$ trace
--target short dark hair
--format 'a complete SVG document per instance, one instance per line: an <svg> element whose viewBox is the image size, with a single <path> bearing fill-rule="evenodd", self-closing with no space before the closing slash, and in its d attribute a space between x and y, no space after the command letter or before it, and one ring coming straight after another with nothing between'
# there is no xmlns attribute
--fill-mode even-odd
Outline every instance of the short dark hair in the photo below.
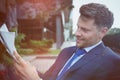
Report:
<svg viewBox="0 0 120 80"><path fill-rule="evenodd" d="M85 4L81 7L79 11L82 17L83 16L87 18L91 18L95 19L95 23L97 26L108 27L108 29L111 28L112 24L113 26L114 19L113 14L105 5L97 3L88 3L90 4Z"/></svg>

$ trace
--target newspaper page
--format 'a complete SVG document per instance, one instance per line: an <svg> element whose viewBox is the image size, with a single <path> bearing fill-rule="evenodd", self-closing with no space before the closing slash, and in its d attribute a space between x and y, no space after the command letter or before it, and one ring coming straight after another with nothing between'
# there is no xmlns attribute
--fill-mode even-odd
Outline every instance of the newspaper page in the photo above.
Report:
<svg viewBox="0 0 120 80"><path fill-rule="evenodd" d="M3 44L6 49L7 53L13 58L15 59L14 54L13 56L13 51L16 51L15 44L14 46L15 42L14 44L15 40L15 32L9 32L6 25L4 24L3 24L0 29L0 40L2 44ZM0 52L0 55L4 53Z"/></svg>

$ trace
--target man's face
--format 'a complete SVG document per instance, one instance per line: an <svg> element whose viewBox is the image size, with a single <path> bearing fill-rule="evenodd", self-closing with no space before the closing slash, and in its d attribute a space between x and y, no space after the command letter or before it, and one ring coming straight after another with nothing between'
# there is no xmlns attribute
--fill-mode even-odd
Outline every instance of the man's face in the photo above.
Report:
<svg viewBox="0 0 120 80"><path fill-rule="evenodd" d="M81 48L83 48L91 46L95 44L100 41L103 37L104 35L104 31L98 29L96 25L94 23L94 19L88 19L84 17L81 16L81 18L80 16L77 24L78 27L75 34L76 38L76 45Z"/></svg>

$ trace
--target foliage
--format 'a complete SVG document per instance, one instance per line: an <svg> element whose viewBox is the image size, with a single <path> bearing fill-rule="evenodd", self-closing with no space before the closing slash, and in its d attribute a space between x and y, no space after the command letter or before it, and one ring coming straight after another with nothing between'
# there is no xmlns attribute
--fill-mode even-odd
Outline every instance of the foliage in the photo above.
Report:
<svg viewBox="0 0 120 80"><path fill-rule="evenodd" d="M17 49L19 49L24 46L24 47L27 46L27 45L28 44L21 41L25 39L25 34L21 33L19 33L16 37L15 41L15 45Z"/></svg>
<svg viewBox="0 0 120 80"><path fill-rule="evenodd" d="M58 55L59 54L61 50L60 49L57 49L53 50L49 50L49 53L54 55Z"/></svg>
<svg viewBox="0 0 120 80"><path fill-rule="evenodd" d="M120 28L111 28L108 33L109 34L113 34L120 33Z"/></svg>
<svg viewBox="0 0 120 80"><path fill-rule="evenodd" d="M117 52L120 53L120 32L118 33L114 33L106 35L103 39L103 41L105 44L106 45L110 47Z"/></svg>
<svg viewBox="0 0 120 80"><path fill-rule="evenodd" d="M19 54L31 54L35 51L33 49L27 48L25 47L27 47L27 43L21 41L25 39L25 34L21 33L19 33L16 37L15 41L15 45Z"/></svg>
<svg viewBox="0 0 120 80"><path fill-rule="evenodd" d="M51 48L53 43L53 40L52 39L48 40L31 40L27 42L23 42L23 41L25 38L25 34L21 33L20 32L16 38L15 42L15 46L16 46L18 52L21 54L27 54L40 53L44 53L48 52L49 48Z"/></svg>
<svg viewBox="0 0 120 80"><path fill-rule="evenodd" d="M103 38L103 42L106 43L104 44L111 48L116 52L120 53L120 28L111 28L107 35Z"/></svg>
<svg viewBox="0 0 120 80"><path fill-rule="evenodd" d="M23 40L25 39L25 34L21 33L19 33L16 38L16 43L20 44L22 41Z"/></svg>
<svg viewBox="0 0 120 80"><path fill-rule="evenodd" d="M48 52L49 48L51 48L53 43L53 40L51 39L49 40L30 40L29 45L31 49L32 47L35 51L35 53L41 53Z"/></svg>
<svg viewBox="0 0 120 80"><path fill-rule="evenodd" d="M24 1L22 2L18 1L16 2L20 5L18 5L18 10L20 13L19 17L23 17L31 19L37 18L41 18L43 21L47 19L48 17L49 19L50 13L51 13L55 12L56 8L55 7L55 1L51 0L43 1L38 1L40 0L36 1Z"/></svg>
<svg viewBox="0 0 120 80"><path fill-rule="evenodd" d="M11 65L12 65L12 59L10 55L8 53L4 45L0 42L0 64Z"/></svg>
<svg viewBox="0 0 120 80"><path fill-rule="evenodd" d="M25 48L20 48L19 50L18 48L18 53L22 54L23 56L23 54L26 55L32 54L34 51L33 49L28 49L30 48L24 49Z"/></svg>

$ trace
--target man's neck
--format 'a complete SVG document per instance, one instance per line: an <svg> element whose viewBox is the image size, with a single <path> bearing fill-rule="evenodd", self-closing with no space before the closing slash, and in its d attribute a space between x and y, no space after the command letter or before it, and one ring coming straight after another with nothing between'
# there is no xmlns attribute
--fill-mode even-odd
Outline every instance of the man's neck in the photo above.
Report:
<svg viewBox="0 0 120 80"><path fill-rule="evenodd" d="M88 53L89 51L97 46L103 42L101 41L99 41L99 42L89 47L84 48Z"/></svg>

